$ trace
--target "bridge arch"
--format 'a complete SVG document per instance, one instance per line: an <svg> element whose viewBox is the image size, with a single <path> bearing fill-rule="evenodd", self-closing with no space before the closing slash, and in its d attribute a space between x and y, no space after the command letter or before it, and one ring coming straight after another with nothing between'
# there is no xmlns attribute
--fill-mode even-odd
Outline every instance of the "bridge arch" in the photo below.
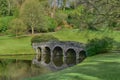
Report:
<svg viewBox="0 0 120 80"><path fill-rule="evenodd" d="M79 62L83 61L86 57L86 51L82 50L79 52Z"/></svg>
<svg viewBox="0 0 120 80"><path fill-rule="evenodd" d="M36 57L37 61L41 61L42 57L42 51L41 47L38 47L37 49L37 53Z"/></svg>
<svg viewBox="0 0 120 80"><path fill-rule="evenodd" d="M71 48L69 49L65 52L66 60L66 64L70 66L71 65L77 64L76 63L76 53L74 49Z"/></svg>
<svg viewBox="0 0 120 80"><path fill-rule="evenodd" d="M63 65L63 49L61 47L57 46L53 49L53 62L55 65L55 66L59 67Z"/></svg>
<svg viewBox="0 0 120 80"><path fill-rule="evenodd" d="M51 60L51 52L50 48L46 46L44 49L45 54L44 55L44 62L47 64L49 64Z"/></svg>

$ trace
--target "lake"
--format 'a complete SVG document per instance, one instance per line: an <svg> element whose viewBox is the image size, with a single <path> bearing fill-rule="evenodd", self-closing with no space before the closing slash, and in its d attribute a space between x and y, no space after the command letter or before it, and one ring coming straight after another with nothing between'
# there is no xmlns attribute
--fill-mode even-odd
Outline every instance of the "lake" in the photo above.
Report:
<svg viewBox="0 0 120 80"><path fill-rule="evenodd" d="M11 55L5 56L7 55L1 55L0 58L0 80L22 80L26 78L34 77L40 75L47 74L45 73L50 73L55 71L59 71L57 70L52 67L53 68L46 66L42 65L42 64L38 66L39 65L33 64L32 65L32 60L34 59L36 55ZM55 65L59 67L59 66L63 65L62 58L63 57L58 55L54 57L53 61ZM67 62L68 66L64 68L71 67L71 65L72 63L72 67L74 65L76 65L75 58L76 57L67 57L66 60L67 58L66 64ZM50 61L49 57L51 56L45 55L44 56L44 62L50 62Z"/></svg>
<svg viewBox="0 0 120 80"><path fill-rule="evenodd" d="M15 56L10 56L14 59L7 59L11 57L9 56L1 56L0 61L0 80L19 80L32 77L34 76L38 76L39 75L48 73L53 72L47 68L43 66L42 65L38 67L38 66L32 64L32 58L31 61L29 57L29 59L27 58L26 61L24 57L23 59L23 54L21 60L19 55L18 59L15 59ZM25 57L28 57L32 56L34 55L25 55Z"/></svg>

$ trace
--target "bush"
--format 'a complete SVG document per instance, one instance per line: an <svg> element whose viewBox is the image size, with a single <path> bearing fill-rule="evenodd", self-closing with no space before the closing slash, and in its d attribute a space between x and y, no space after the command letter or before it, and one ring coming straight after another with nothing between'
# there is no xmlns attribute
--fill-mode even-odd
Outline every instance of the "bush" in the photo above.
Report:
<svg viewBox="0 0 120 80"><path fill-rule="evenodd" d="M14 17L12 16L9 16L5 17L1 17L0 20L0 32L6 32L9 24L12 19L14 19Z"/></svg>
<svg viewBox="0 0 120 80"><path fill-rule="evenodd" d="M113 45L113 41L114 42L112 38L105 37L101 39L93 39L87 42L89 43L86 45L86 47L88 55L89 56L95 55L101 53L108 52L111 48L112 50Z"/></svg>
<svg viewBox="0 0 120 80"><path fill-rule="evenodd" d="M14 19L10 22L9 26L8 30L9 28L8 32L9 32L16 35L17 38L18 36L24 34L26 32L27 28L23 21L21 19L17 18L15 19Z"/></svg>
<svg viewBox="0 0 120 80"><path fill-rule="evenodd" d="M34 36L31 40L31 43L43 42L50 41L58 41L58 39L51 35L36 35L38 36Z"/></svg>

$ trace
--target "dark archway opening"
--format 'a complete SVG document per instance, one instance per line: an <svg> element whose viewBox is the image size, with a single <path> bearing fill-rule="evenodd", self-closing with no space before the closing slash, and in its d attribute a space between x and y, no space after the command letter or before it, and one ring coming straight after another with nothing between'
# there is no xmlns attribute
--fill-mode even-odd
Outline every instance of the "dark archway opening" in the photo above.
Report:
<svg viewBox="0 0 120 80"><path fill-rule="evenodd" d="M37 49L38 52L36 57L38 61L41 61L41 54L42 56L41 48L39 46Z"/></svg>
<svg viewBox="0 0 120 80"><path fill-rule="evenodd" d="M44 61L47 65L48 64L50 63L51 55L51 51L49 47L45 47L45 51L44 49L45 52L44 57Z"/></svg>
<svg viewBox="0 0 120 80"><path fill-rule="evenodd" d="M61 47L55 47L53 51L53 61L55 65L59 67L63 65L63 51Z"/></svg>
<svg viewBox="0 0 120 80"><path fill-rule="evenodd" d="M86 57L86 52L83 50L79 52L79 62L82 62L87 56Z"/></svg>
<svg viewBox="0 0 120 80"><path fill-rule="evenodd" d="M76 53L74 49L68 49L66 53L65 52L66 56L66 64L69 66L75 65L76 63Z"/></svg>

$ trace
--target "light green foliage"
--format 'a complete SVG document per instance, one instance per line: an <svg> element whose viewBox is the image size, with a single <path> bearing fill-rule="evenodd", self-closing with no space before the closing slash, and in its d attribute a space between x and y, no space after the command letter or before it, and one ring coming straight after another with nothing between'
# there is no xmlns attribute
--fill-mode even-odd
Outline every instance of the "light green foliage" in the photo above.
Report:
<svg viewBox="0 0 120 80"><path fill-rule="evenodd" d="M67 14L63 12L61 10L57 12L56 11L55 20L57 24L57 26L63 25L63 21L66 21L67 17Z"/></svg>
<svg viewBox="0 0 120 80"><path fill-rule="evenodd" d="M9 32L11 32L11 33L16 35L16 38L19 34L20 35L25 33L27 28L25 24L24 25L23 21L17 18L13 20L12 20L9 27Z"/></svg>
<svg viewBox="0 0 120 80"><path fill-rule="evenodd" d="M68 14L69 16L67 20L68 22L69 23L74 25L74 27L78 28L82 28L81 29L85 27L86 26L81 25L81 22L82 18L81 20L82 13L84 9L84 7L80 5L81 6L79 6L75 9L73 10Z"/></svg>
<svg viewBox="0 0 120 80"><path fill-rule="evenodd" d="M20 16L24 22L28 27L29 30L31 27L32 33L33 34L34 34L35 28L39 28L39 27L43 29L46 29L46 25L47 25L46 21L44 8L39 0L33 1L35 0L26 0L22 6L20 12Z"/></svg>
<svg viewBox="0 0 120 80"><path fill-rule="evenodd" d="M8 16L4 17L0 17L0 32L5 32L8 28L10 21L15 17L11 16Z"/></svg>
<svg viewBox="0 0 120 80"><path fill-rule="evenodd" d="M57 23L53 18L47 17L48 21L47 25L48 23L48 31L51 32L55 31L56 26L57 28Z"/></svg>

